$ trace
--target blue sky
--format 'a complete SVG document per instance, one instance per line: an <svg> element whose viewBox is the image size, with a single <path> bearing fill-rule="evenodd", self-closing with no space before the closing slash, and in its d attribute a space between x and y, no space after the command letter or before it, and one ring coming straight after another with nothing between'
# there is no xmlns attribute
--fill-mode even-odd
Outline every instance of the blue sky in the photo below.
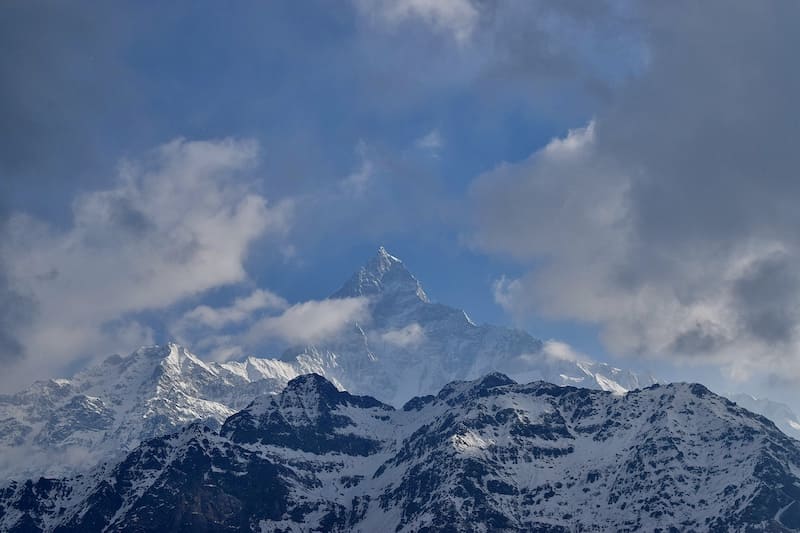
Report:
<svg viewBox="0 0 800 533"><path fill-rule="evenodd" d="M5 87L0 93L5 145L0 151L3 235L0 320L2 357L17 369L3 386L78 368L96 356L174 337L183 317L197 307L222 308L262 290L293 304L324 299L381 245L406 261L435 300L465 308L476 321L522 326L541 338L559 338L590 356L683 379L703 377L720 388L748 387L789 397L800 373L797 353L800 283L796 278L795 186L798 73L791 54L796 7L787 2L644 5L623 1L582 3L451 0L354 0L350 2L211 2L75 4L12 2L2 8L0 63ZM223 235L201 234L207 220L218 220ZM245 352L266 348L243 344Z"/></svg>

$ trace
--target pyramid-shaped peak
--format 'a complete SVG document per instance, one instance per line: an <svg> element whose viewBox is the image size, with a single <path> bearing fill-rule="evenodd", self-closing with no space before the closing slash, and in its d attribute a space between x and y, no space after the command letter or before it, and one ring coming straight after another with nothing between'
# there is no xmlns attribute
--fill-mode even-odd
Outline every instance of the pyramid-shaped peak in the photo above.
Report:
<svg viewBox="0 0 800 533"><path fill-rule="evenodd" d="M307 393L312 392L328 396L337 394L339 391L332 383L319 374L313 373L304 374L294 378L287 383L284 393L287 394L290 392L299 393Z"/></svg>
<svg viewBox="0 0 800 533"><path fill-rule="evenodd" d="M402 295L409 296L427 303L428 299L419 281L407 270L402 260L391 254L381 245L376 254L349 279L332 297L341 298L380 295Z"/></svg>
<svg viewBox="0 0 800 533"><path fill-rule="evenodd" d="M372 274L374 277L380 277L393 269L407 271L407 270L401 259L391 254L383 246L379 246L376 254L360 269Z"/></svg>
<svg viewBox="0 0 800 533"><path fill-rule="evenodd" d="M372 259L376 267L382 269L388 269L397 264L403 264L402 260L388 252L384 246L380 246L375 257Z"/></svg>
<svg viewBox="0 0 800 533"><path fill-rule="evenodd" d="M321 375L314 373L309 373L297 377L289 381L284 390L276 397L277 404L285 408L289 407L294 408L330 409L338 405L350 405L365 408L377 407L386 410L393 410L392 407L368 396L360 396L352 395L346 391L341 391L332 383ZM266 396L254 402L254 412L263 411L264 407L259 407L259 403L269 406L274 402L272 397Z"/></svg>

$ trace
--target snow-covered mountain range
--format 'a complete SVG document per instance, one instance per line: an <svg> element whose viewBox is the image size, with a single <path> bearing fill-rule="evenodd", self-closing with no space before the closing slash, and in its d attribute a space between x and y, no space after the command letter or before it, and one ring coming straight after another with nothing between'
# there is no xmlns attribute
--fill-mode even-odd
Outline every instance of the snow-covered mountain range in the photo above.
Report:
<svg viewBox="0 0 800 533"><path fill-rule="evenodd" d="M178 430L199 419L214 427L260 395L279 392L293 377L312 372L323 375L337 386L359 394L368 394L396 406L417 395L433 394L449 381L471 379L497 369L522 382L539 379L554 383L588 387L620 393L652 384L656 381L597 362L568 360L552 355L541 341L521 330L473 323L462 310L431 302L418 281L401 261L382 248L330 298L368 297L370 321L351 325L346 331L323 343L287 350L280 359L250 358L240 362L206 363L178 344L142 348L125 357L115 355L71 378L39 382L17 394L0 396L0 479L61 475L119 457L146 439Z"/></svg>
<svg viewBox="0 0 800 533"><path fill-rule="evenodd" d="M260 396L245 409L229 418L218 432L197 423L173 435L147 440L118 463L70 478L12 483L0 492L0 531L87 531L254 531L269 532L332 531L531 531L554 532L587 531L795 531L800 529L800 445L769 422L696 384L657 385L623 395L538 382L521 385L496 372L474 381L449 383L435 396L414 397L400 411L375 399L341 392L319 375L305 375L292 380L281 394Z"/></svg>
<svg viewBox="0 0 800 533"><path fill-rule="evenodd" d="M173 432L199 419L214 428L236 411L244 407L257 396L281 390L289 380L297 375L291 366L274 360L250 358L243 362L207 364L178 345L143 347L126 357L113 356L69 379L57 379L40 382L17 394L0 396L0 479L62 475L66 472L85 469L103 461L108 461L135 448L142 440Z"/></svg>
<svg viewBox="0 0 800 533"><path fill-rule="evenodd" d="M779 429L788 435L796 439L800 440L800 419L792 410L788 405L770 400L766 398L759 398L743 393L729 394L727 397L742 407L751 411L762 415L774 422Z"/></svg>
<svg viewBox="0 0 800 533"><path fill-rule="evenodd" d="M373 258L350 278L331 298L365 297L369 299L369 322L358 324L324 343L288 350L281 359L294 364L300 373L317 372L350 391L373 396L393 405L401 405L413 396L433 393L450 381L471 379L493 371L501 371L521 381L542 380L552 383L594 388L620 393L656 383L652 376L642 376L601 363L566 359L545 349L544 343L522 330L496 326L475 324L464 311L431 301L420 283L401 261L381 247Z"/></svg>

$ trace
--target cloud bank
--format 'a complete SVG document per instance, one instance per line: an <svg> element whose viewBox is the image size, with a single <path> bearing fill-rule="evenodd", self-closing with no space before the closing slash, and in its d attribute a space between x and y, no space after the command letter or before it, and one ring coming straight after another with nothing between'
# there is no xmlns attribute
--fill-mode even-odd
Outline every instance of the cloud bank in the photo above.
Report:
<svg viewBox="0 0 800 533"><path fill-rule="evenodd" d="M292 211L290 202L269 206L265 198L250 191L247 180L252 180L258 157L258 145L246 140L189 141L177 139L159 147L138 160L123 162L112 188L81 194L73 203L71 225L61 230L24 213L12 213L5 228L2 253L11 285L34 301L37 311L21 334L20 343L27 356L24 367L33 374L39 371L50 373L53 365L66 365L88 355L99 356L116 351L127 352L133 346L152 341L152 332L130 317L137 312L166 308L185 298L219 286L240 282L246 278L243 262L253 241L266 234L286 232ZM232 317L205 315L199 310L198 315L207 320L224 320Z"/></svg>
<svg viewBox="0 0 800 533"><path fill-rule="evenodd" d="M798 273L800 212L795 205L800 193L800 153L794 145L800 131L800 106L795 96L800 88L800 73L793 54L798 40L788 21L799 19L800 6L784 2L677 2L665 4L639 4L631 16L647 42L647 68L616 90L591 122L554 140L522 162L502 165L476 179L470 191L476 215L472 242L479 250L513 257L532 268L517 279L501 279L495 285L495 300L513 313L533 312L550 317L600 324L606 345L616 353L721 363L731 377L742 379L756 375L800 379L800 279Z"/></svg>

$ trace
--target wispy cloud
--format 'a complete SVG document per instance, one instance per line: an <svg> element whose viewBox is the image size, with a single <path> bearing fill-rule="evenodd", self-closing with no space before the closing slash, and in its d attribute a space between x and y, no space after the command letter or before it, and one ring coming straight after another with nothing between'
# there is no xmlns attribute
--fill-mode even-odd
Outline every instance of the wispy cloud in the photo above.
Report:
<svg viewBox="0 0 800 533"><path fill-rule="evenodd" d="M559 361L568 361L572 362L581 361L588 361L591 359L584 354L578 352L570 345L562 341L552 340L552 339L545 342L543 346L543 352L545 356L551 359Z"/></svg>
<svg viewBox="0 0 800 533"><path fill-rule="evenodd" d="M269 232L284 233L290 225L292 205L287 202L269 206L265 198L252 192L242 177L256 170L258 145L248 140L188 141L179 139L158 147L141 159L124 162L112 188L82 194L73 203L72 224L64 230L22 213L12 215L1 243L11 282L36 300L38 312L23 340L29 357L24 365L30 373L45 372L81 357L131 349L134 345L153 340L148 328L132 323L131 314L141 311L163 309L191 295L246 279L243 263L253 241Z"/></svg>
<svg viewBox="0 0 800 533"><path fill-rule="evenodd" d="M359 161L359 166L351 173L340 182L341 187L345 193L357 196L362 196L368 188L373 177L374 170L374 165L368 154L368 148L365 141L360 140L356 147L356 151Z"/></svg>
<svg viewBox="0 0 800 533"><path fill-rule="evenodd" d="M436 30L444 32L460 43L466 42L472 34L479 19L479 12L475 5L469 0L355 0L356 6L367 15L382 22L390 24L397 24L410 20L418 20L429 25Z"/></svg>
<svg viewBox="0 0 800 533"><path fill-rule="evenodd" d="M438 129L434 129L416 140L415 145L418 149L426 150L435 155L438 155L439 151L444 145L443 139Z"/></svg>
<svg viewBox="0 0 800 533"><path fill-rule="evenodd" d="M283 310L290 306L286 300L270 291L262 289L256 289L246 297L238 298L229 306L215 308L208 305L201 305L194 308L183 315L179 328L183 329L187 327L203 327L215 329L219 329L229 325L238 324L248 320L258 311L269 310Z"/></svg>
<svg viewBox="0 0 800 533"><path fill-rule="evenodd" d="M380 334L380 341L399 347L407 348L419 345L425 339L425 332L423 327L417 323L413 323L401 328L388 330Z"/></svg>
<svg viewBox="0 0 800 533"><path fill-rule="evenodd" d="M361 297L356 298L330 299L315 301L309 301L293 305L277 316L264 317L252 325L246 336L250 342L256 343L268 339L279 339L292 344L303 344L316 342L334 337L345 328L356 322L364 322L370 319L368 304L368 299Z"/></svg>

